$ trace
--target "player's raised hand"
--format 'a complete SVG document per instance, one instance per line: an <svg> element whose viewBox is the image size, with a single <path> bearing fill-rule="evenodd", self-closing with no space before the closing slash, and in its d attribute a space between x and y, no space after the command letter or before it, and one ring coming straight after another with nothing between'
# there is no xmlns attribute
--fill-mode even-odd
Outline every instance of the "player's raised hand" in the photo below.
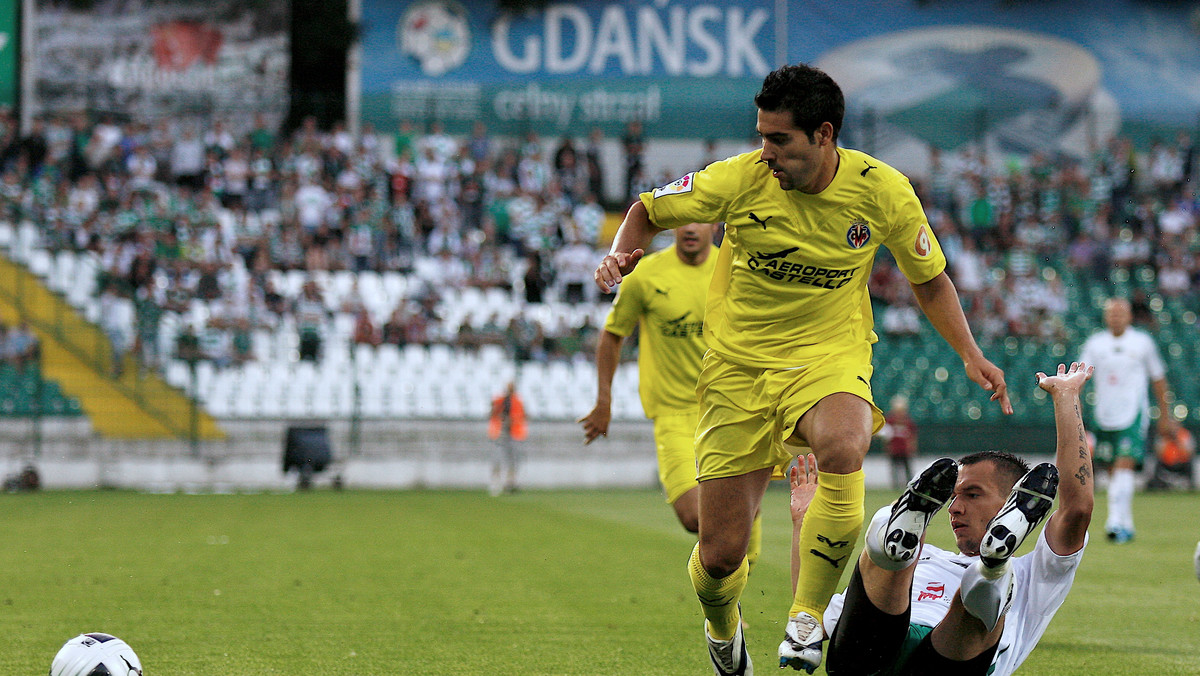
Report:
<svg viewBox="0 0 1200 676"><path fill-rule="evenodd" d="M623 280L624 276L629 274L635 267L637 263L645 254L644 249L638 248L629 253L621 252L613 252L604 257L594 274L594 278L601 291L605 293L611 293L613 288Z"/></svg>
<svg viewBox="0 0 1200 676"><path fill-rule="evenodd" d="M790 488L790 510L793 522L797 524L801 522L815 494L817 487L817 462L815 454L810 454L798 456L797 463L789 470Z"/></svg>
<svg viewBox="0 0 1200 676"><path fill-rule="evenodd" d="M1072 394L1077 395L1081 392L1085 382L1092 377L1095 367L1079 362L1072 362L1069 367L1065 364L1060 364L1055 375L1049 376L1042 372L1037 372L1036 376L1039 387L1052 395L1057 394Z"/></svg>
<svg viewBox="0 0 1200 676"><path fill-rule="evenodd" d="M996 366L986 358L980 357L980 359L964 363L964 367L969 378L985 390L991 392L990 400L999 402L1003 413L1011 415L1013 410L1007 391L1007 387L1003 370Z"/></svg>

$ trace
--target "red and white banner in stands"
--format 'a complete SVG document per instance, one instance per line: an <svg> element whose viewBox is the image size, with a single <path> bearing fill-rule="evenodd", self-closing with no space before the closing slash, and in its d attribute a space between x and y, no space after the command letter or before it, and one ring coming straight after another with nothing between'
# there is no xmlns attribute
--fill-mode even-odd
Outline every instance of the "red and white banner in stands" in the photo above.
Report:
<svg viewBox="0 0 1200 676"><path fill-rule="evenodd" d="M26 65L25 77L32 79L30 111L36 116L81 112L147 120L165 117L234 116L259 112L279 118L287 111L290 3L286 0L211 0L201 3L183 0L130 3L120 0L94 0L88 3L67 3L56 0L33 0L32 62ZM137 11L125 9L132 4Z"/></svg>

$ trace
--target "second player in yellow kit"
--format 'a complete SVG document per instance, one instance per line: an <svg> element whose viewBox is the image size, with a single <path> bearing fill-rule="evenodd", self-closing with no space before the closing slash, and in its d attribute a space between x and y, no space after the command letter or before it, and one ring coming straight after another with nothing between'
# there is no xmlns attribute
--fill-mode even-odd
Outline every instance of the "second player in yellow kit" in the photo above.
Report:
<svg viewBox="0 0 1200 676"><path fill-rule="evenodd" d="M814 671L821 661L823 633L821 618L855 544L864 517L862 461L883 416L870 398L871 346L876 340L866 283L879 246L890 249L926 316L962 359L968 376L993 394L1007 414L1011 411L1002 371L985 358L975 342L945 268L945 260L907 178L871 155L837 147L845 103L839 86L821 70L801 64L781 67L767 76L755 100L762 149L724 160L643 195L631 206L595 277L600 289L609 290L633 271L655 233L695 221L725 221L726 233L707 298L707 353L698 384L700 412L696 449L700 484L700 534L687 567L703 611L710 659L717 676L752 672L740 622L739 602L746 578L746 553L752 519L758 509L773 467L793 457L786 447L811 447L822 471L799 540L799 577L779 654L780 666Z"/></svg>

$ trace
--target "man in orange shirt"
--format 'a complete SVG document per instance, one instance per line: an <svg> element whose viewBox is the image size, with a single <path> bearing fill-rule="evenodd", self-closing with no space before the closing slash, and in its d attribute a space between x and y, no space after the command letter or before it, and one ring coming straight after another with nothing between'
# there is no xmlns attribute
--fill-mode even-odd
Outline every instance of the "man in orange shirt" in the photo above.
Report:
<svg viewBox="0 0 1200 676"><path fill-rule="evenodd" d="M493 461L490 493L495 496L505 492L516 492L517 453L514 442L527 440L528 428L523 403L515 389L515 383L509 381L504 394L493 399L488 432L490 439L497 443ZM501 481L501 474L505 475L503 485Z"/></svg>

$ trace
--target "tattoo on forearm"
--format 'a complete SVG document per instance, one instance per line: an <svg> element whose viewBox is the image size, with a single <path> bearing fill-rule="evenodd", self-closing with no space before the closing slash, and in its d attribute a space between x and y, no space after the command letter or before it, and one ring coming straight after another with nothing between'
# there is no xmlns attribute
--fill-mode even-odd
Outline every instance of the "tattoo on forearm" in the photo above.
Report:
<svg viewBox="0 0 1200 676"><path fill-rule="evenodd" d="M1088 480L1092 474L1091 467L1087 464L1081 465L1075 476L1080 482L1081 486L1086 486Z"/></svg>

